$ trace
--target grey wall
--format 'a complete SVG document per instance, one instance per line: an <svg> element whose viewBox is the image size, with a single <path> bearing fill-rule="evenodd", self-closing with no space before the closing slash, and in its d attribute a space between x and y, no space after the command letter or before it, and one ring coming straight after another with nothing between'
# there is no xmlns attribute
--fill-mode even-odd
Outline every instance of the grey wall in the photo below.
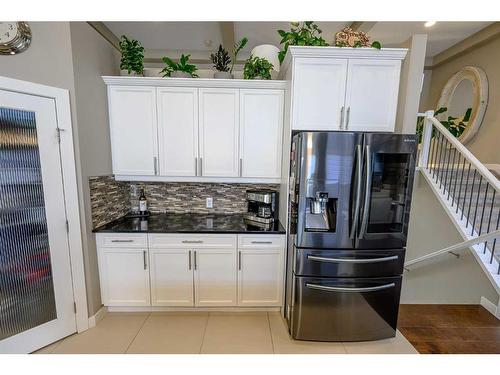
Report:
<svg viewBox="0 0 500 375"><path fill-rule="evenodd" d="M112 171L106 87L101 78L102 75L119 75L119 53L99 34L87 22L70 22L70 30L75 90L75 108L78 125L78 137L79 157L81 168L80 172L84 219L82 225L82 238L85 254L86 279L89 315L93 315L101 306L101 299L95 238L92 232L92 224L89 185L89 176L109 175Z"/></svg>
<svg viewBox="0 0 500 375"><path fill-rule="evenodd" d="M482 295L494 303L498 303L498 295L472 254L469 250L463 250L459 259L451 255L446 255L412 266L410 272L405 272L404 277L401 303L458 304L478 304ZM410 260L462 241L461 237L424 178L417 172L414 190L410 220L410 230L406 255L406 259Z"/></svg>
<svg viewBox="0 0 500 375"><path fill-rule="evenodd" d="M100 76L106 74L116 74L118 70L118 56L106 41L86 23L52 22L29 22L33 36L31 46L23 53L11 56L0 56L0 75L7 77L43 84L69 90L75 147L76 166L78 182L80 211L82 223L83 245L89 315L93 315L101 306L98 278L95 243L90 230L90 207L88 187L88 175L110 174L111 170L109 136L107 121L107 105L105 88Z"/></svg>

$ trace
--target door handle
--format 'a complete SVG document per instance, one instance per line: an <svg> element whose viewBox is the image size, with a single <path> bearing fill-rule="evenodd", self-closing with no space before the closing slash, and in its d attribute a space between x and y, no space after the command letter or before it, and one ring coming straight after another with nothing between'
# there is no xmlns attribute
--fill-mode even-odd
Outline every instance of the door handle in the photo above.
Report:
<svg viewBox="0 0 500 375"><path fill-rule="evenodd" d="M363 292L373 292L387 289L395 287L397 285L394 283L392 283L379 286L359 288L339 287L332 287L321 285L306 283L306 287L312 289L327 291L340 292L354 293Z"/></svg>
<svg viewBox="0 0 500 375"><path fill-rule="evenodd" d="M190 271L192 267L191 256L191 250L189 250L189 258L188 263L189 263L188 268Z"/></svg>
<svg viewBox="0 0 500 375"><path fill-rule="evenodd" d="M194 270L197 270L197 253L198 252L194 251Z"/></svg>
<svg viewBox="0 0 500 375"><path fill-rule="evenodd" d="M370 146L366 144L366 152L365 156L366 168L365 195L364 197L363 216L359 234L358 239L363 239L367 229L369 209L369 205L371 197L371 182L372 176L371 155Z"/></svg>
<svg viewBox="0 0 500 375"><path fill-rule="evenodd" d="M204 242L201 240L183 240L182 243L191 244L199 244Z"/></svg>
<svg viewBox="0 0 500 375"><path fill-rule="evenodd" d="M203 158L201 156L199 159L200 166L199 169L199 176L202 176L203 174L203 169L202 171L203 164L203 160L202 162Z"/></svg>
<svg viewBox="0 0 500 375"><path fill-rule="evenodd" d="M385 257L375 258L358 259L340 258L336 258L320 257L311 255L307 255L307 259L314 261L334 263L358 263L363 264L384 262L396 260L399 258L397 255Z"/></svg>
<svg viewBox="0 0 500 375"><path fill-rule="evenodd" d="M252 244L271 244L274 242L270 241L251 241Z"/></svg>
<svg viewBox="0 0 500 375"><path fill-rule="evenodd" d="M194 158L195 164L195 176L198 176L198 158L196 157Z"/></svg>
<svg viewBox="0 0 500 375"><path fill-rule="evenodd" d="M341 107L340 122L340 127L339 127L341 131L343 129L344 117L344 111L345 107L343 106Z"/></svg>
<svg viewBox="0 0 500 375"><path fill-rule="evenodd" d="M347 109L346 118L346 129L347 131L349 127L350 113L350 105Z"/></svg>
<svg viewBox="0 0 500 375"><path fill-rule="evenodd" d="M158 174L157 167L157 157L152 158L154 159L154 175L157 175Z"/></svg>
<svg viewBox="0 0 500 375"><path fill-rule="evenodd" d="M144 249L143 254L143 260L144 270L148 269L147 268L146 252Z"/></svg>
<svg viewBox="0 0 500 375"><path fill-rule="evenodd" d="M239 176L242 177L242 158L240 158L239 163Z"/></svg>
<svg viewBox="0 0 500 375"><path fill-rule="evenodd" d="M241 251L239 251L238 254L238 269L241 270Z"/></svg>
<svg viewBox="0 0 500 375"><path fill-rule="evenodd" d="M117 243L130 243L134 241L135 240L113 240L110 242Z"/></svg>
<svg viewBox="0 0 500 375"><path fill-rule="evenodd" d="M361 200L361 188L362 166L362 158L361 145L357 145L356 148L356 193L355 200L354 215L350 233L350 239L354 238L359 218L359 212Z"/></svg>

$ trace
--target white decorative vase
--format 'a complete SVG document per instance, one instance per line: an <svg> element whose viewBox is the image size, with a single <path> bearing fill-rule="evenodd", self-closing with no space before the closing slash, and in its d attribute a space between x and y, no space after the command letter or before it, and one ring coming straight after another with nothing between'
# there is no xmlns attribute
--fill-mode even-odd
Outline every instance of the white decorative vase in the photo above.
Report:
<svg viewBox="0 0 500 375"><path fill-rule="evenodd" d="M233 79L233 75L229 72L217 71L214 74L214 78L219 79Z"/></svg>

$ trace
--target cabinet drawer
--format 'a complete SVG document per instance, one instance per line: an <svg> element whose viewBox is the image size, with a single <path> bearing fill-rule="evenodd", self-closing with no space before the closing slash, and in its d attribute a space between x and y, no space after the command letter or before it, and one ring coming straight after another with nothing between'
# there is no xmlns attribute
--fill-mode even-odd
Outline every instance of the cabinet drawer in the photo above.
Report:
<svg viewBox="0 0 500 375"><path fill-rule="evenodd" d="M132 233L128 234L108 233L105 234L101 233L96 234L97 246L100 247L114 247L143 248L148 246L147 241L147 234L136 234Z"/></svg>
<svg viewBox="0 0 500 375"><path fill-rule="evenodd" d="M272 247L274 248L279 247L283 247L285 243L285 235L269 235L259 234L257 235L238 235L238 247L241 248L263 248L263 247L267 248Z"/></svg>
<svg viewBox="0 0 500 375"><path fill-rule="evenodd" d="M149 234L149 244L150 248L236 248L236 235L198 234Z"/></svg>

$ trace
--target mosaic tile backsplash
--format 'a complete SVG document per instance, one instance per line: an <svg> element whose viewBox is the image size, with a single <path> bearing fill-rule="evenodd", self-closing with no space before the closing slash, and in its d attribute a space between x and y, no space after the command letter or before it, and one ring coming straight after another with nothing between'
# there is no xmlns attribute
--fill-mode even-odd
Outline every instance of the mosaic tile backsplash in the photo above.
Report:
<svg viewBox="0 0 500 375"><path fill-rule="evenodd" d="M115 181L114 176L98 176L96 177L90 177L89 182L90 198L92 214L92 220L93 228L96 228L121 217L125 215L130 210L130 199L129 195L130 185L128 182Z"/></svg>
<svg viewBox="0 0 500 375"><path fill-rule="evenodd" d="M127 213L131 209L130 196L130 186L135 185L140 189L144 188L148 203L148 209L154 213L200 213L204 214L211 213L217 214L224 213L244 213L247 209L245 194L247 189L268 189L279 190L279 184L199 183L171 182L116 182L112 176L102 176L90 178L90 186L93 222L94 228L116 219ZM213 197L213 208L206 209L206 197Z"/></svg>

